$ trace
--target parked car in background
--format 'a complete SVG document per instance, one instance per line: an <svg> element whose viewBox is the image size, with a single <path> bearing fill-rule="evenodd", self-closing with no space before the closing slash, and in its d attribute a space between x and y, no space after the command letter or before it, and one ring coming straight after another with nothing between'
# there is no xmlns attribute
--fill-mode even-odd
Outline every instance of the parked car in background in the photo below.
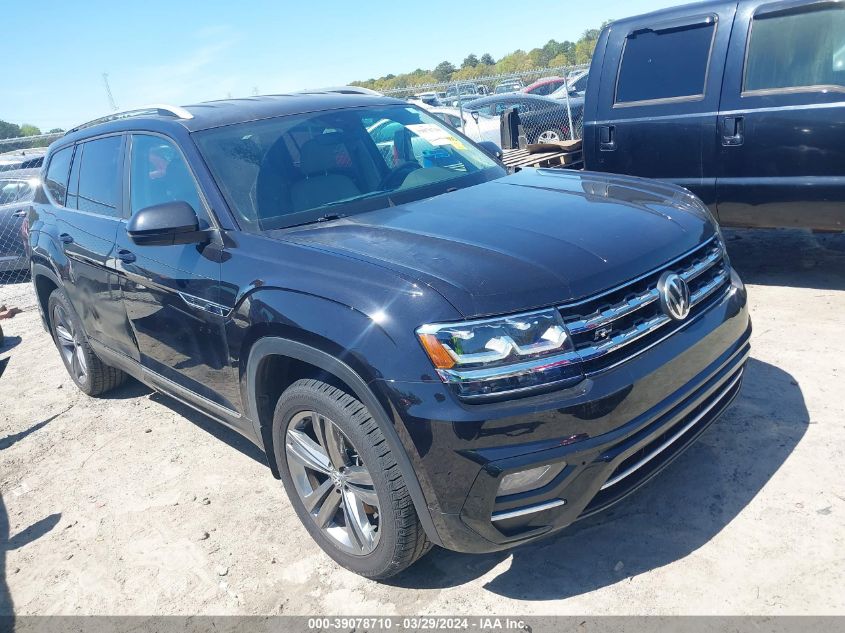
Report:
<svg viewBox="0 0 845 633"><path fill-rule="evenodd" d="M529 142L551 142L570 139L569 116L566 104L552 98L520 93L508 93L486 97L463 104L464 109L478 112L483 115L499 117L508 109L513 108L517 110ZM584 100L574 96L569 102L576 139L580 137Z"/></svg>
<svg viewBox="0 0 845 633"><path fill-rule="evenodd" d="M461 110L455 108L433 107L427 110L456 129L461 131L472 139L477 142L487 141L492 142L501 148L501 122L499 117L478 113L477 117L472 115L470 110L463 110L463 129L461 123Z"/></svg>
<svg viewBox="0 0 845 633"><path fill-rule="evenodd" d="M409 102L413 102L423 106L440 106L441 104L436 92L425 92L414 95L408 99Z"/></svg>
<svg viewBox="0 0 845 633"><path fill-rule="evenodd" d="M472 83L461 83L449 86L446 91L445 99L441 99L441 105L449 107L456 107L460 104L480 97L486 95L487 92L485 87Z"/></svg>
<svg viewBox="0 0 845 633"><path fill-rule="evenodd" d="M588 85L584 151L586 169L650 177L682 185L702 198L723 225L759 227L799 227L839 231L845 228L845 5L836 2L747 0L698 3L616 21L601 32L591 66L592 80Z"/></svg>
<svg viewBox="0 0 845 633"><path fill-rule="evenodd" d="M475 143L416 106L383 96L315 91L121 113L77 127L52 145L28 220L33 284L42 319L75 386L90 396L104 395L130 375L242 434L264 452L272 474L281 479L303 528L337 563L372 579L396 575L436 545L474 554L501 550L550 534L621 500L656 475L711 425L738 395L749 350L750 325L744 286L730 265L716 223L696 197L678 187L626 177L528 168L512 176ZM269 500L246 525L292 525L271 515L283 506ZM395 127L386 157L371 130L383 119ZM274 539L273 527L243 532L243 539ZM418 157L414 135L429 145ZM244 477L242 472L221 470L218 477ZM702 500L681 498L672 503L700 504Z"/></svg>
<svg viewBox="0 0 845 633"><path fill-rule="evenodd" d="M412 128L406 129L397 122L389 118L383 118L368 126L367 130L386 162L395 162L397 153L402 151L402 147L410 143L413 160L420 164L425 164L429 157L439 152L438 146L427 137L423 130ZM431 108L425 107L426 111L464 134L478 143L495 143L496 150L488 146L483 147L489 154L498 156L501 144L500 119L480 116L477 123L469 111L464 112L465 130L461 130L460 111L454 108Z"/></svg>
<svg viewBox="0 0 845 633"><path fill-rule="evenodd" d="M29 149L17 150L0 154L0 172L15 170L37 169L41 167L47 150L46 148Z"/></svg>
<svg viewBox="0 0 845 633"><path fill-rule="evenodd" d="M0 172L0 273L12 271L28 270L29 264L25 249L23 230L25 218L39 182L39 169L34 169Z"/></svg>
<svg viewBox="0 0 845 633"><path fill-rule="evenodd" d="M567 87L570 97L575 96L584 97L586 90L589 77L589 70L582 70L568 76L565 85L561 85L553 92L549 96L556 99L566 99Z"/></svg>
<svg viewBox="0 0 845 633"><path fill-rule="evenodd" d="M542 96L547 96L549 95L565 84L565 79L561 77L544 77L521 89L521 91L527 94L532 94Z"/></svg>
<svg viewBox="0 0 845 633"><path fill-rule="evenodd" d="M517 79L509 80L501 82L496 85L494 90L494 94L500 94L519 91L523 89L523 84L521 80Z"/></svg>
<svg viewBox="0 0 845 633"><path fill-rule="evenodd" d="M571 73L567 78L567 83L573 91L582 95L584 94L586 90L590 72L589 68Z"/></svg>

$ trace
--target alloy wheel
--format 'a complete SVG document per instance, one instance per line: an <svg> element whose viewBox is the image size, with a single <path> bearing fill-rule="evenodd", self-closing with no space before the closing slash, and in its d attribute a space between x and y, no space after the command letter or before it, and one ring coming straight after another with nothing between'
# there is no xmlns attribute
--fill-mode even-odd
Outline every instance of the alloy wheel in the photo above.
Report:
<svg viewBox="0 0 845 633"><path fill-rule="evenodd" d="M362 556L371 553L378 544L380 515L379 502L370 473L353 445L333 421L314 411L304 411L295 415L288 426L285 443L288 467L296 490L306 510L319 529L341 549L350 554Z"/></svg>
<svg viewBox="0 0 845 633"><path fill-rule="evenodd" d="M556 132L552 130L547 130L540 133L538 137L538 142L543 143L552 142L556 142L560 141L560 135Z"/></svg>
<svg viewBox="0 0 845 633"><path fill-rule="evenodd" d="M53 312L53 319L54 329L60 352L73 378L80 383L84 383L87 377L88 370L81 339L81 333L77 332L72 321L62 305L56 305Z"/></svg>

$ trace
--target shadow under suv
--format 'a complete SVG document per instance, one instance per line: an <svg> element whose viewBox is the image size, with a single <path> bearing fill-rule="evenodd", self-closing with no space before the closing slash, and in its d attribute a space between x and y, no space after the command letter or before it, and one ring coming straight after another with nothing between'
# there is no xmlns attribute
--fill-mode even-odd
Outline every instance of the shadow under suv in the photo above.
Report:
<svg viewBox="0 0 845 633"><path fill-rule="evenodd" d="M683 188L627 177L528 168L510 176L485 150L426 112L399 100L339 90L146 109L79 126L51 146L27 221L32 274L43 319L73 380L87 395L101 395L130 375L233 428L262 448L309 534L339 564L368 577L385 578L407 567L435 544L465 553L495 551L553 532L620 499L654 475L702 432L737 396L749 347L750 326L744 287L728 261L717 225L702 203Z"/></svg>

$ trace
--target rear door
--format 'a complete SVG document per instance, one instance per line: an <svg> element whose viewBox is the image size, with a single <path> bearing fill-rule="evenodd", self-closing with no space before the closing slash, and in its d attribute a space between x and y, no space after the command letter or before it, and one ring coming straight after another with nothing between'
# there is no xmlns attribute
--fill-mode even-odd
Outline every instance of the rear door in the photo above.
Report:
<svg viewBox="0 0 845 633"><path fill-rule="evenodd" d="M796 226L838 230L845 229L845 54L845 5L839 2L808 0L763 3L757 1L741 3L727 61L719 122L718 217L723 224L768 227Z"/></svg>
<svg viewBox="0 0 845 633"><path fill-rule="evenodd" d="M126 319L113 268L113 255L116 233L122 211L121 183L124 142L123 134L114 134L76 144L65 196L57 201L57 224L61 248L68 261L66 292L89 337L110 348L125 352L132 347L122 326Z"/></svg>
<svg viewBox="0 0 845 633"><path fill-rule="evenodd" d="M708 4L685 14L649 16L610 27L599 87L595 121L589 124L598 128L588 136L594 144L589 167L597 170L660 179L687 187L711 205L715 203L716 126L724 62L736 8L735 1L716 4Z"/></svg>

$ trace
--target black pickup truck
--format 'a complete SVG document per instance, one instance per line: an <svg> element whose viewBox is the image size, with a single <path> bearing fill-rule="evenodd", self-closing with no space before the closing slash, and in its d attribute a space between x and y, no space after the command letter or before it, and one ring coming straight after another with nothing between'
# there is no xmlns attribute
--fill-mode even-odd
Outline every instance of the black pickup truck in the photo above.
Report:
<svg viewBox="0 0 845 633"><path fill-rule="evenodd" d="M586 169L655 178L685 186L699 196L724 225L760 227L803 227L822 230L845 231L845 3L829 1L805 0L794 1L736 0L696 3L613 22L602 31L592 63L585 105L584 144Z"/></svg>

